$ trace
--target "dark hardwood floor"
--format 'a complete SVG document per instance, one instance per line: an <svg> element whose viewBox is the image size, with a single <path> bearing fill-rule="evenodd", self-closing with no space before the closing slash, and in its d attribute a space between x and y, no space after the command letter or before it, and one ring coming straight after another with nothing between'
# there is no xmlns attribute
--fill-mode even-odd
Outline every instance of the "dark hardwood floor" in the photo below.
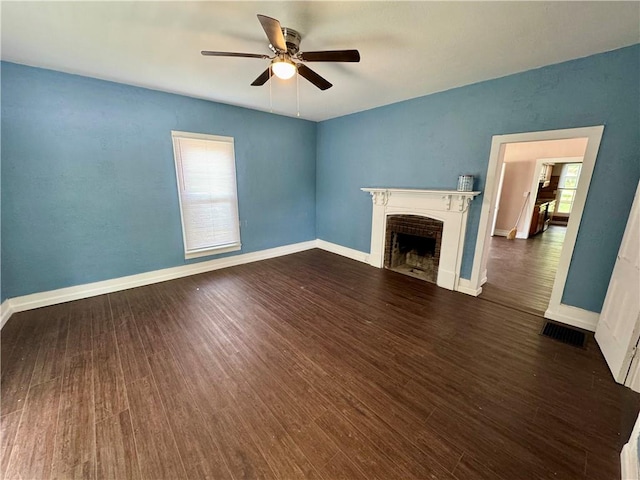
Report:
<svg viewBox="0 0 640 480"><path fill-rule="evenodd" d="M542 317L548 306L567 227L557 226L551 226L544 232L536 235L526 240L520 239L508 240L504 237L493 236L490 241L489 257L487 264L487 281L483 286L483 291L479 298L534 314Z"/></svg>
<svg viewBox="0 0 640 480"><path fill-rule="evenodd" d="M15 314L2 331L2 478L195 479L305 478L338 479L619 479L619 451L628 438L640 406L640 396L613 382L593 338L583 350L539 336L540 317L460 294L390 271L378 269L325 252L311 251L140 288Z"/></svg>

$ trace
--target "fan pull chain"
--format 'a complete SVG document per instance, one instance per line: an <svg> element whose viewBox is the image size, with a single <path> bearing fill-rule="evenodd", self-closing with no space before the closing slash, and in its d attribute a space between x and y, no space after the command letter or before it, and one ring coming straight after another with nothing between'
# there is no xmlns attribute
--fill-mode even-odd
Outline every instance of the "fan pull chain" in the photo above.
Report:
<svg viewBox="0 0 640 480"><path fill-rule="evenodd" d="M273 113L272 98L272 89L271 84L272 86L272 81L271 77L272 77L271 67L269 67L269 99L270 113Z"/></svg>
<svg viewBox="0 0 640 480"><path fill-rule="evenodd" d="M296 86L297 106L297 117L300 117L300 111L299 92L299 75L296 67Z"/></svg>

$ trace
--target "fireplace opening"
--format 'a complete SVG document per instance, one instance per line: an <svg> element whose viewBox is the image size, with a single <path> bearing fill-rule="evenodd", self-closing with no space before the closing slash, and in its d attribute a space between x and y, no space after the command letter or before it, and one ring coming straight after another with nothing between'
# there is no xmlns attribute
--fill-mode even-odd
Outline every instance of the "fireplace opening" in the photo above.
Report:
<svg viewBox="0 0 640 480"><path fill-rule="evenodd" d="M433 283L437 283L443 222L434 219L413 215L396 215L387 217L385 256L385 268Z"/></svg>

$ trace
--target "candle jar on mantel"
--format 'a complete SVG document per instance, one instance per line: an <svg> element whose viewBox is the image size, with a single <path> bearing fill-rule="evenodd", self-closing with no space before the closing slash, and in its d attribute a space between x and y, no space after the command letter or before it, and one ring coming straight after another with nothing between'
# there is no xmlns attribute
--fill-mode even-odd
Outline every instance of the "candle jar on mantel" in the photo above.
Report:
<svg viewBox="0 0 640 480"><path fill-rule="evenodd" d="M473 191L474 175L460 175L458 178L457 191L465 192L469 192Z"/></svg>

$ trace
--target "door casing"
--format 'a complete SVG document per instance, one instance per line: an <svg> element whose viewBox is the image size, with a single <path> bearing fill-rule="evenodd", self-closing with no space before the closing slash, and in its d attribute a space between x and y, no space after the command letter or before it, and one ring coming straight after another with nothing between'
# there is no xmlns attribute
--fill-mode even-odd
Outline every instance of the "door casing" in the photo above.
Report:
<svg viewBox="0 0 640 480"><path fill-rule="evenodd" d="M492 225L492 215L496 205L499 181L503 163L503 157L500 153L505 144L511 143L569 139L579 137L588 138L580 179L567 229L549 304L544 317L594 332L599 317L597 313L588 311L564 304L561 301L589 187L605 125L597 126L511 134L493 136L486 179L470 283L471 289L480 293L487 278L487 264L489 244Z"/></svg>

